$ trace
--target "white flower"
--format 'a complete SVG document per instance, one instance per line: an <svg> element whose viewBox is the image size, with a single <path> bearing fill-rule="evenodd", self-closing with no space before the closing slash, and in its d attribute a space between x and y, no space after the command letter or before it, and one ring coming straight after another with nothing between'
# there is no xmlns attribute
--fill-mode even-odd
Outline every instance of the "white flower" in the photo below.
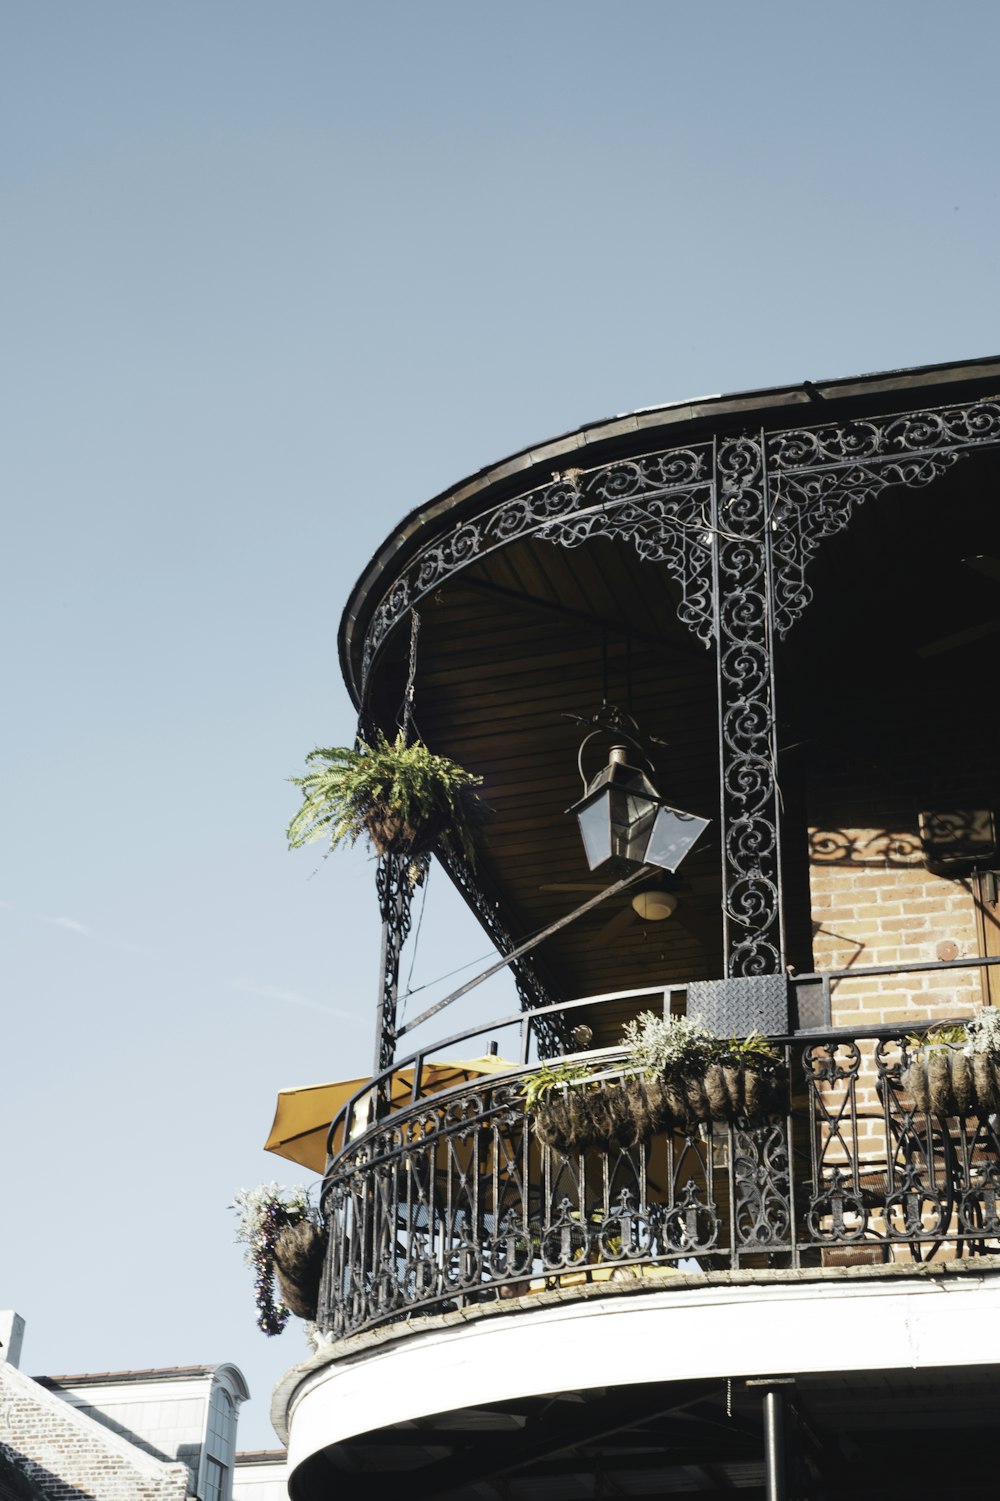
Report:
<svg viewBox="0 0 1000 1501"><path fill-rule="evenodd" d="M967 1025L971 1053L987 1057L994 1062L1000 1062L1000 1009L984 1006L979 1009Z"/></svg>
<svg viewBox="0 0 1000 1501"><path fill-rule="evenodd" d="M268 1212L277 1206L302 1218L309 1212L307 1191L301 1184L287 1190L274 1182L249 1189L240 1189L229 1207L236 1210L240 1216L235 1237L237 1242L246 1244L245 1263L252 1268L255 1264L255 1257L265 1231Z"/></svg>
<svg viewBox="0 0 1000 1501"><path fill-rule="evenodd" d="M640 1072L648 1074L660 1074L683 1068L697 1068L707 1056L714 1039L707 1030L684 1017L664 1018L648 1011L626 1024L623 1034L623 1041L631 1055L631 1060Z"/></svg>

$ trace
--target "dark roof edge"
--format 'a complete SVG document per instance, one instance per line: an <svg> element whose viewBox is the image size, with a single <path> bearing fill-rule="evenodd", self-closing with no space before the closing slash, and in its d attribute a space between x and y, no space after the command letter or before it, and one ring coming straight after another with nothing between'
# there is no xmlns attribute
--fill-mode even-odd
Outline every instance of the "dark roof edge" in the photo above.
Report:
<svg viewBox="0 0 1000 1501"><path fill-rule="evenodd" d="M338 631L338 646L342 675L356 707L360 707L351 658L355 629L376 580L398 559L414 552L419 534L430 531L442 515L467 505L478 495L530 471L557 467L576 451L653 429L717 421L796 408L807 408L815 415L825 402L835 403L858 397L870 397L995 378L1000 372L1000 356L986 356L976 359L905 368L862 375L756 389L643 408L614 417L596 420L539 444L530 445L467 476L409 512L374 555L351 591Z"/></svg>

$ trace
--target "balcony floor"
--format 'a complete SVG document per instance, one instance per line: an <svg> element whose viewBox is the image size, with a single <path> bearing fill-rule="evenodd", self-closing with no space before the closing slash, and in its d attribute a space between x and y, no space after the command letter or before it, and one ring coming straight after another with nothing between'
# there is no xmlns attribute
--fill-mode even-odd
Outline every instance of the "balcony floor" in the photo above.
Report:
<svg viewBox="0 0 1000 1501"><path fill-rule="evenodd" d="M788 1495L819 1498L986 1494L995 1423L996 1357L992 1330L1000 1313L1000 1256L936 1264L723 1272L578 1287L565 1287L371 1330L328 1347L283 1378L272 1412L280 1433L290 1421L294 1495L302 1501L328 1494L332 1479L362 1472L404 1475L408 1499L564 1501L596 1495L681 1496L763 1495L762 1382L779 1376L787 1413L789 1462L798 1477Z"/></svg>

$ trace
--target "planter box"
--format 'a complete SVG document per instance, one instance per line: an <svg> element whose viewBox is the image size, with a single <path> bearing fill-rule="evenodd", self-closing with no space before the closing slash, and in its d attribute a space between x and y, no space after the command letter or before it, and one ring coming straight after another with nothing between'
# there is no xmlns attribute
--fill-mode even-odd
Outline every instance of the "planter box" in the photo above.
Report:
<svg viewBox="0 0 1000 1501"><path fill-rule="evenodd" d="M740 1121L757 1122L787 1109L787 1087L784 1079L766 1075L753 1068L711 1064L704 1073L642 1081L631 1079L596 1087L556 1088L533 1108L535 1131L541 1142L565 1154L589 1150L627 1149L647 1140L655 1133L679 1129L687 1131L710 1122L730 1125Z"/></svg>

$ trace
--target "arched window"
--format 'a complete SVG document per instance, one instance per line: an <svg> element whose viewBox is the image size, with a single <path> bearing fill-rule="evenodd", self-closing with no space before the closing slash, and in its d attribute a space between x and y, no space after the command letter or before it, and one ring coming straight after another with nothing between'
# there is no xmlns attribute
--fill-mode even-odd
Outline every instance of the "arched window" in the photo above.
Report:
<svg viewBox="0 0 1000 1501"><path fill-rule="evenodd" d="M204 1482L204 1501L229 1501L231 1494L231 1480L235 1442L235 1409L229 1394L220 1386L215 1385L210 1401L206 1442Z"/></svg>

